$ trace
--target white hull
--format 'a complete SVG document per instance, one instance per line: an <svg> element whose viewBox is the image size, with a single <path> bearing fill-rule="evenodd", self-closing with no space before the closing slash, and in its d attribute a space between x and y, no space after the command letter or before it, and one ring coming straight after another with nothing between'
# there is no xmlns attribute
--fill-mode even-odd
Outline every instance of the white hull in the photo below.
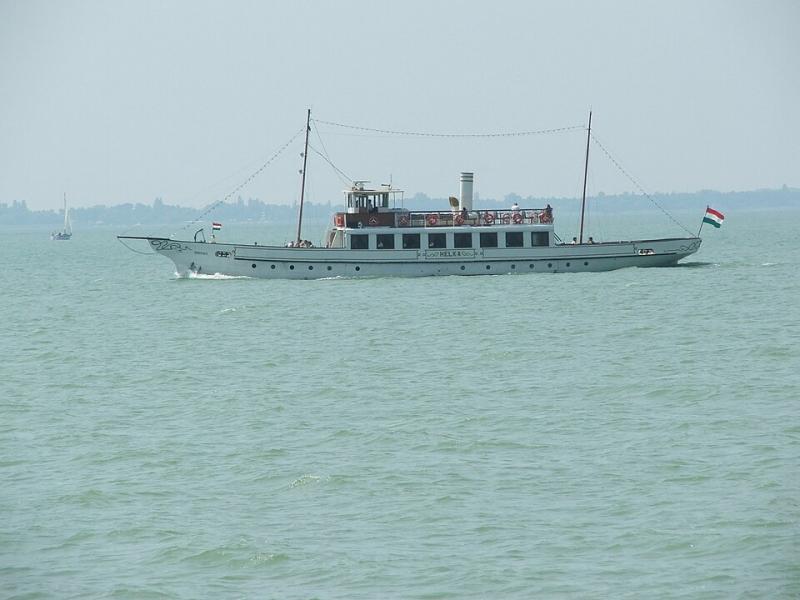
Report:
<svg viewBox="0 0 800 600"><path fill-rule="evenodd" d="M336 248L293 248L184 241L161 238L138 237L129 239L146 239L154 250L172 260L179 275L198 274L237 276L276 279L315 279L337 277L409 277L451 275L474 275L555 272L598 272L630 267L656 267L671 266L700 249L701 238L679 238L573 245L559 245L530 248L500 248L429 250L359 250Z"/></svg>

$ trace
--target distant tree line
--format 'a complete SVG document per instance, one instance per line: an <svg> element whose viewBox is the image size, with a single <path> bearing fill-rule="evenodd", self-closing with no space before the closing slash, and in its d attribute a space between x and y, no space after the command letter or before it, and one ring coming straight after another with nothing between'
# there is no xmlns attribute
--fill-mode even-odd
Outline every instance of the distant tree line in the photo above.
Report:
<svg viewBox="0 0 800 600"><path fill-rule="evenodd" d="M185 222L198 219L234 222L289 222L297 219L298 206L269 204L254 198L243 199L239 197L235 202L217 204L210 212L208 207L200 209L167 204L157 197L152 204L128 203L110 206L102 205L69 209L72 224L87 226L106 225L110 226L157 225ZM708 205L723 210L733 208L767 209L782 208L800 208L800 189L784 186L780 189L734 192L722 192L707 190L689 193L651 194L651 198L667 210L699 209ZM24 201L15 201L10 204L0 203L0 225L38 225L57 226L63 222L63 210L30 211ZM474 208L492 209L508 207L516 201L523 208L540 208L550 204L555 210L572 212L579 210L580 199L557 197L523 197L511 192L501 200L474 197ZM593 211L634 211L651 207L649 199L640 194L600 195L590 198ZM405 199L404 206L412 210L449 210L447 198L432 198L420 192ZM343 209L342 205L309 203L304 204L304 217L312 221L328 220L332 212Z"/></svg>

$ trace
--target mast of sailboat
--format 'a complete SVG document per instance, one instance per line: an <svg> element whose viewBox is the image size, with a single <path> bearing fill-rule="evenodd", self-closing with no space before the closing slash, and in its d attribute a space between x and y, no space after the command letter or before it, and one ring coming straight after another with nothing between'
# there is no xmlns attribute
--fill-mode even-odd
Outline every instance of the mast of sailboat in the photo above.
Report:
<svg viewBox="0 0 800 600"><path fill-rule="evenodd" d="M67 206L66 193L65 192L63 197L64 203L64 232L67 233L69 232L69 226L68 211Z"/></svg>
<svg viewBox="0 0 800 600"><path fill-rule="evenodd" d="M306 172L308 149L308 144L310 128L310 117L311 109L309 108L307 112L307 120L304 151L303 156L303 162L300 203L298 221L298 227L297 231L296 244L299 245L301 240L301 231L303 210L304 198L304 193L306 177Z"/></svg>
<svg viewBox="0 0 800 600"><path fill-rule="evenodd" d="M583 244L584 217L585 213L586 192L588 172L589 146L590 148L591 128L592 112L590 109L589 115L586 150L585 161L585 167L583 189L581 212L579 243Z"/></svg>

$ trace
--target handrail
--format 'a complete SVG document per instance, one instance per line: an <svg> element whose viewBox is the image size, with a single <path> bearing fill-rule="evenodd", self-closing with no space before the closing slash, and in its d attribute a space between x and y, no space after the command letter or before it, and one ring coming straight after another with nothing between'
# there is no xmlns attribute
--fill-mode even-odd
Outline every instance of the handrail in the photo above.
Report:
<svg viewBox="0 0 800 600"><path fill-rule="evenodd" d="M543 209L500 209L461 211L410 211L407 219L401 219L398 224L401 227L424 227L428 228L460 226L468 225L474 226L537 224L549 224L553 223L552 209L545 208Z"/></svg>

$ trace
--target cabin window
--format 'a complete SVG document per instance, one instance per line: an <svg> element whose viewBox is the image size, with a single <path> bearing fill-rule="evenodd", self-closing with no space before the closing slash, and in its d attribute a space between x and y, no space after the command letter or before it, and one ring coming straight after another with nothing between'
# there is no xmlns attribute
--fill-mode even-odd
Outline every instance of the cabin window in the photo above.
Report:
<svg viewBox="0 0 800 600"><path fill-rule="evenodd" d="M366 234L351 234L350 238L351 242L351 249L368 249L368 242L369 236Z"/></svg>
<svg viewBox="0 0 800 600"><path fill-rule="evenodd" d="M420 249L420 234L402 234L402 239L403 249Z"/></svg>
<svg viewBox="0 0 800 600"><path fill-rule="evenodd" d="M549 232L546 231L542 232L531 232L531 246L549 246Z"/></svg>
<svg viewBox="0 0 800 600"><path fill-rule="evenodd" d="M394 241L394 234L378 234L376 237L376 249L394 249L395 246Z"/></svg>
<svg viewBox="0 0 800 600"><path fill-rule="evenodd" d="M472 248L472 233L454 233L454 248Z"/></svg>
<svg viewBox="0 0 800 600"><path fill-rule="evenodd" d="M505 243L506 247L523 247L523 232L505 232Z"/></svg>
<svg viewBox="0 0 800 600"><path fill-rule="evenodd" d="M446 233L432 233L428 235L428 248L432 248L437 249L442 248L446 248Z"/></svg>
<svg viewBox="0 0 800 600"><path fill-rule="evenodd" d="M497 232L480 232L480 248L492 248L498 246L498 241Z"/></svg>

